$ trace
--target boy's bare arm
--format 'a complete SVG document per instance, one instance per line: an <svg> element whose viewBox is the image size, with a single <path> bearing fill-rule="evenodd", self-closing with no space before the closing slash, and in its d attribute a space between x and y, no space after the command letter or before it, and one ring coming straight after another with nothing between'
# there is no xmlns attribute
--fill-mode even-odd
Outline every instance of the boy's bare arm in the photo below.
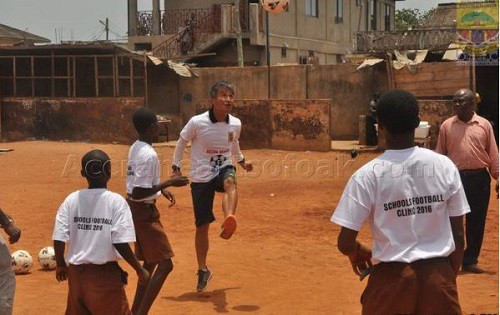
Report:
<svg viewBox="0 0 500 315"><path fill-rule="evenodd" d="M130 264L137 274L139 279L139 283L148 283L150 275L148 271L142 267L140 263L137 258L132 251L128 243L117 243L113 245L120 255Z"/></svg>
<svg viewBox="0 0 500 315"><path fill-rule="evenodd" d="M58 282L67 280L67 267L66 263L64 259L65 243L61 241L54 240L53 245L54 243L54 248L56 259L56 278Z"/></svg>
<svg viewBox="0 0 500 315"><path fill-rule="evenodd" d="M9 242L12 244L17 242L20 238L21 234L21 230L17 227L14 224L7 214L4 213L2 209L0 209L0 224L9 237Z"/></svg>

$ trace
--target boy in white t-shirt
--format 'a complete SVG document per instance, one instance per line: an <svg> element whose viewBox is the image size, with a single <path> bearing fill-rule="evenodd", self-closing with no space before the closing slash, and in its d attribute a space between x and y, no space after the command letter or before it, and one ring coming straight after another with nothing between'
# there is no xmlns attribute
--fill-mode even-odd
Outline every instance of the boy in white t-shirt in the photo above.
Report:
<svg viewBox="0 0 500 315"><path fill-rule="evenodd" d="M136 270L140 283L149 281L149 272L143 268L133 253L128 243L135 242L135 235L131 212L124 198L106 189L111 173L111 164L108 155L100 150L92 150L83 156L81 175L87 179L89 189L83 189L72 193L64 200L57 213L53 235L54 246L57 264L56 277L58 281L68 280L69 287L66 314L131 314L124 288L127 276L116 261L122 257ZM67 265L64 256L66 242L70 242L66 255Z"/></svg>
<svg viewBox="0 0 500 315"><path fill-rule="evenodd" d="M388 149L379 157L366 164L353 174L347 185L331 220L342 226L338 239L338 248L344 255L348 256L354 271L361 279L370 273L367 286L361 297L363 314L461 314L456 285L456 278L462 261L464 244L463 216L470 211L457 168L448 158L427 149L414 146L414 130L419 124L419 109L417 100L410 92L395 90L384 95L379 102L377 108L379 131L385 137ZM365 221L369 223L373 238L373 252L356 239Z"/></svg>
<svg viewBox="0 0 500 315"><path fill-rule="evenodd" d="M225 219L222 225L220 236L224 239L229 239L237 229L237 224L235 215L238 198L238 192L236 182L236 171L231 157L236 156L239 165L245 170L249 172L253 169L252 163L246 162L239 145L239 139L241 131L241 121L230 114L234 104L234 86L225 80L214 83L210 91L210 101L213 106L210 110L191 118L181 132L175 149L172 168L175 175L181 175L180 164L187 143L191 141L190 163L191 173L191 189L196 227L195 242L198 266L198 276L197 291L200 292L205 290L212 275L207 266L206 262L209 246L209 239L208 234L210 225L215 219L213 208L215 192L223 192L223 208Z"/></svg>
<svg viewBox="0 0 500 315"><path fill-rule="evenodd" d="M160 181L160 163L157 154L152 145L158 138L158 122L156 114L150 108L140 107L134 113L132 119L135 128L138 134L138 139L130 148L128 157L126 182L127 190L127 201L131 210L135 228L137 240L135 246L136 255L139 259L144 261L144 268L151 273L151 280L147 283L138 283L132 307L132 313L141 315L148 313L167 277L173 269L173 263L171 258L175 255L160 220L160 214L156 206L156 200L162 193L172 204L176 203L174 197L166 188L170 186L185 186L189 182L187 177L175 176L164 181Z"/></svg>

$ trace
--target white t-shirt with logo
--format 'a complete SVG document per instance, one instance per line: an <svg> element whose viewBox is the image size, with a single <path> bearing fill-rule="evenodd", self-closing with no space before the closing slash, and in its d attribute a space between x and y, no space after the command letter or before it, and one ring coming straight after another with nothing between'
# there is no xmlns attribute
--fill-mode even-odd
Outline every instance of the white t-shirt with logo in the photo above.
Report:
<svg viewBox="0 0 500 315"><path fill-rule="evenodd" d="M160 182L161 174L160 162L157 153L151 145L145 142L137 140L131 147L129 151L128 158L127 169L126 186L127 194L132 194L133 189L134 187L151 188ZM142 199L136 200L135 201L155 200L161 195L161 191Z"/></svg>
<svg viewBox="0 0 500 315"><path fill-rule="evenodd" d="M424 148L414 147L402 150L388 150L379 157L366 164L353 174L348 183L333 215L331 221L344 227L357 231L361 229L365 221L369 222L373 239L372 259L374 263L395 261L408 263L416 260L447 256L455 250L455 246L449 217L465 215L470 210L457 168L449 158Z"/></svg>
<svg viewBox="0 0 500 315"><path fill-rule="evenodd" d="M229 114L229 122L211 122L208 111L199 115L193 116L188 122L180 133L180 137L186 142L191 141L190 164L192 182L208 182L216 176L221 168L229 165L233 165L232 156L235 155L241 160L242 156L239 145L239 139L241 131L241 120Z"/></svg>
<svg viewBox="0 0 500 315"><path fill-rule="evenodd" d="M57 213L52 239L64 242L69 242L69 246L66 252L66 259L68 263L76 265L85 264L102 264L122 258L112 244L135 242L136 238L131 212L126 200L120 195L103 188L104 189L83 189L70 194L61 205Z"/></svg>

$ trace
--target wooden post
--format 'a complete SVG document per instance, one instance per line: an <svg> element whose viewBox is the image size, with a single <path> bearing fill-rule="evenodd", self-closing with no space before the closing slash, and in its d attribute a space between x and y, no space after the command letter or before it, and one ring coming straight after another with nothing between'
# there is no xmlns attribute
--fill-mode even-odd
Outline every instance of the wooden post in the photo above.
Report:
<svg viewBox="0 0 500 315"><path fill-rule="evenodd" d="M134 76L133 67L133 60L130 56L129 59L129 73L130 91L131 97L134 97L134 87L133 74Z"/></svg>
<svg viewBox="0 0 500 315"><path fill-rule="evenodd" d="M35 89L34 72L34 56L32 56L30 57L31 65L31 73L30 77L31 85L31 96L34 97L35 95Z"/></svg>
<svg viewBox="0 0 500 315"><path fill-rule="evenodd" d="M55 51L51 50L51 96L54 97L55 95L55 82L54 78L55 72L55 65L54 52Z"/></svg>
<svg viewBox="0 0 500 315"><path fill-rule="evenodd" d="M17 82L16 78L17 74L16 67L16 57L13 57L13 86L14 94L13 92L14 97L17 97Z"/></svg>
<svg viewBox="0 0 500 315"><path fill-rule="evenodd" d="M72 79L73 81L73 97L76 97L76 58L74 57L72 57L73 61L72 65L73 67Z"/></svg>
<svg viewBox="0 0 500 315"><path fill-rule="evenodd" d="M2 100L0 97L0 140L2 140Z"/></svg>
<svg viewBox="0 0 500 315"><path fill-rule="evenodd" d="M97 56L94 56L94 62L95 80L95 93L96 97L99 97L99 89L98 72L98 61Z"/></svg>
<svg viewBox="0 0 500 315"><path fill-rule="evenodd" d="M117 69L116 67L117 80L116 85L117 83L117 96L120 96L120 71L119 73L120 62L123 62L123 57L117 57Z"/></svg>
<svg viewBox="0 0 500 315"><path fill-rule="evenodd" d="M113 63L113 71L112 69L113 75L113 96L116 97L117 97L117 76L118 59L116 49L115 52L112 61L113 59L112 65Z"/></svg>
<svg viewBox="0 0 500 315"><path fill-rule="evenodd" d="M71 96L71 79L70 75L71 71L70 65L71 59L69 56L66 56L66 70L67 90L66 96L69 97Z"/></svg>
<svg viewBox="0 0 500 315"><path fill-rule="evenodd" d="M474 98L476 94L476 61L474 48L472 48L472 63L471 67L472 71L471 84L472 84L471 89L473 92Z"/></svg>
<svg viewBox="0 0 500 315"><path fill-rule="evenodd" d="M144 85L145 101L145 105L148 106L148 79L147 62L147 56L145 52L144 53L144 74Z"/></svg>
<svg viewBox="0 0 500 315"><path fill-rule="evenodd" d="M394 79L393 78L393 74L392 55L391 53L387 51L386 54L386 66L387 78L389 90L391 90L395 89Z"/></svg>

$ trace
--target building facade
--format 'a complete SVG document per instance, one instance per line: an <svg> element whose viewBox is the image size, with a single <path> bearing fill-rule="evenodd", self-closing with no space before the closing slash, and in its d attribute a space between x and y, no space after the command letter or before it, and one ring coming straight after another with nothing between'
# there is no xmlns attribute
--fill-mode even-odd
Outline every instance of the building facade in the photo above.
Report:
<svg viewBox="0 0 500 315"><path fill-rule="evenodd" d="M137 0L128 0L129 10L129 49L152 51L155 56L164 59L172 59L189 60L205 66L228 66L237 64L236 41L236 12L239 11L242 32L244 61L246 65L266 65L266 13L256 0L240 0L240 6L238 11L233 3L227 0L190 0L180 1L164 0L160 10L160 0L153 0L151 11L137 12ZM395 0L291 0L287 10L279 14L269 14L270 61L272 65L281 64L302 64L306 63L329 64L341 63L345 57L356 50L356 33L365 31L394 29ZM189 51L182 51L180 35L187 25L191 25L189 38L192 42Z"/></svg>

